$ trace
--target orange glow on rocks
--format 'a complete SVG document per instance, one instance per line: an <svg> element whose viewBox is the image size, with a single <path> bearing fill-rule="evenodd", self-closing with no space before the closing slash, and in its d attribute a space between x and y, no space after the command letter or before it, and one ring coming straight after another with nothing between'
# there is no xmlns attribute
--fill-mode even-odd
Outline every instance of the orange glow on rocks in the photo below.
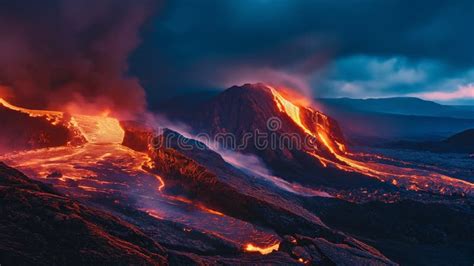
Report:
<svg viewBox="0 0 474 266"><path fill-rule="evenodd" d="M284 98L277 90L272 87L268 87L270 88L272 93L275 98L275 100L280 111L285 113L306 133L310 135L314 135L313 134L303 123L300 114L300 109L301 107Z"/></svg>
<svg viewBox="0 0 474 266"><path fill-rule="evenodd" d="M86 142L76 146L59 147L52 149L36 150L19 153L16 156L23 154L32 154L27 158L22 160L21 166L33 167L37 166L38 173L45 172L44 166L52 162L63 162L63 164L54 164L55 168L60 169L63 173L67 173L68 179L77 180L88 175L88 171L84 169L76 169L68 166L68 160L80 160L93 166L98 161L113 157L120 157L124 159L123 167L128 169L129 173L141 172L143 168L153 169L153 163L150 157L146 154L134 151L121 145L124 139L125 132L116 118L106 116L66 115L64 112L44 110L36 110L19 107L11 104L0 97L0 104L9 109L27 114L32 117L44 117L53 124L63 124L72 131L76 132L84 138ZM162 177L155 175L159 183L158 190L164 190L165 184ZM93 189L83 185L82 188L87 190ZM133 164L126 164L132 158Z"/></svg>
<svg viewBox="0 0 474 266"><path fill-rule="evenodd" d="M205 207L203 204L199 203L195 203L192 201L186 198L179 196L173 196L167 195L166 197L175 201L177 201L185 203L194 206L202 211L206 212L210 214L221 216L225 216L224 214L215 210Z"/></svg>
<svg viewBox="0 0 474 266"><path fill-rule="evenodd" d="M75 126L81 133L86 139L90 143L108 143L121 144L123 141L125 133L123 129L122 129L118 120L114 118L102 116L95 116L73 115L71 118L71 124Z"/></svg>
<svg viewBox="0 0 474 266"><path fill-rule="evenodd" d="M44 117L53 124L58 124L63 118L64 114L61 112L55 111L35 110L19 107L9 103L5 99L1 98L0 99L0 104L9 109L23 113L27 114L31 117Z"/></svg>
<svg viewBox="0 0 474 266"><path fill-rule="evenodd" d="M103 143L108 143L121 144L123 141L125 132L121 127L118 119L105 116L90 116L73 114L69 119L67 119L65 113L59 111L41 110L36 110L19 107L11 104L2 98L0 98L0 104L9 109L27 114L32 117L44 117L54 125L62 123L80 132L88 143L94 143L98 144Z"/></svg>
<svg viewBox="0 0 474 266"><path fill-rule="evenodd" d="M274 97L275 103L279 110L284 113L305 133L319 140L322 145L335 159L331 159L311 151L305 151L310 155L317 159L324 167L332 166L344 171L351 172L355 172L378 179L379 180L409 190L418 191L422 188L429 191L435 191L441 194L457 193L464 194L474 194L474 184L467 181L461 180L436 173L420 170L389 165L370 163L358 160L358 154L348 153L344 144L339 142L330 135L330 121L327 116L314 110L309 107L300 105L285 94L285 96L273 87L267 85ZM302 115L302 109L317 114L323 121L317 121L317 127L313 129L306 125Z"/></svg>

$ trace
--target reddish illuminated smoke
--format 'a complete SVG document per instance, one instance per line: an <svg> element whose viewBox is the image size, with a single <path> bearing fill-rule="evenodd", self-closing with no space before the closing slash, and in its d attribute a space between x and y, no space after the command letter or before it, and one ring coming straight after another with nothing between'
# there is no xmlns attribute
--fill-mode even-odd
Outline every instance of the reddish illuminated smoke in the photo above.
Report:
<svg viewBox="0 0 474 266"><path fill-rule="evenodd" d="M137 79L126 75L127 71L127 59L130 53L139 43L138 33L140 28L149 14L149 0L107 0L103 1L89 0L82 1L62 0L44 1L12 1L3 4L0 13L0 34L2 38L0 45L0 93L15 104L32 108L50 109L91 114L102 112L108 109L117 114L132 114L145 109L145 94Z"/></svg>

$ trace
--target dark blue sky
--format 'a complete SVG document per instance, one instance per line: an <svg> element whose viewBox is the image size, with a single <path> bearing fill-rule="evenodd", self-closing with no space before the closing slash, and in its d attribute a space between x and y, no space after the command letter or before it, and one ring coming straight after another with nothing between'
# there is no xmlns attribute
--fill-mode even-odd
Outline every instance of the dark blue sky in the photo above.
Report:
<svg viewBox="0 0 474 266"><path fill-rule="evenodd" d="M223 88L248 81L260 81L286 84L311 93L317 97L358 97L415 96L452 103L471 103L474 97L474 56L474 32L472 28L474 13L474 1L467 0L453 1L437 1L351 0L343 1L321 0L175 0L165 2L160 6L148 25L142 29L142 42L131 58L131 71L140 78L149 95L160 97L179 94L191 90L211 88Z"/></svg>
<svg viewBox="0 0 474 266"><path fill-rule="evenodd" d="M146 107L145 102L152 104L173 96L194 91L225 88L249 82L265 82L293 87L316 97L359 97L415 96L447 103L474 103L474 33L472 27L474 15L474 0L414 0L410 1L380 0L96 0L0 0L0 94L26 106L60 108L65 106L104 105L139 112Z"/></svg>

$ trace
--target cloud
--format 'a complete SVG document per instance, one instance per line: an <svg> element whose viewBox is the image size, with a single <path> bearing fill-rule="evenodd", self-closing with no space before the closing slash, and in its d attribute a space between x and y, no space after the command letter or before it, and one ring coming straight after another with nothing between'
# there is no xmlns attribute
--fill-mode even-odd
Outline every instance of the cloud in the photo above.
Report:
<svg viewBox="0 0 474 266"><path fill-rule="evenodd" d="M312 84L318 97L348 97L359 98L382 97L396 97L401 96L418 97L429 100L442 101L457 104L469 104L472 99L472 85L474 81L474 68L469 68L464 71L441 62L433 60L414 60L403 56L391 57L381 57L357 55L338 59L324 70L323 82Z"/></svg>
<svg viewBox="0 0 474 266"><path fill-rule="evenodd" d="M474 99L474 84L466 84L468 85L458 87L456 90L452 91L443 92L441 91L431 92L419 93L411 94L412 96L417 97L418 97L429 100L442 101L463 100Z"/></svg>
<svg viewBox="0 0 474 266"><path fill-rule="evenodd" d="M244 68L259 71L264 69L305 78L315 85L322 81L319 70L329 63L360 55L377 58L405 58L409 61L434 61L463 71L474 66L474 55L471 51L474 44L474 36L470 26L474 8L474 2L467 0L453 2L443 1L389 1L366 0L332 1L321 0L307 1L295 1L289 0L269 1L259 0L225 1L215 0L195 2L176 0L167 2L161 15L156 17L145 37L145 42L132 57L132 71L138 75L146 86L150 95L160 96L177 94L198 88L224 87L226 79L219 79L223 68L227 74ZM384 80L380 85L391 83L400 85L422 83L423 73L418 69L404 68L389 76L393 80ZM387 61L375 66L383 69L396 67L399 62ZM307 59L316 55L324 60L316 60L316 64L304 64ZM369 88L377 88L379 84L370 83ZM384 73L379 73L382 79L386 78ZM367 84L353 84L359 86Z"/></svg>
<svg viewBox="0 0 474 266"><path fill-rule="evenodd" d="M138 79L127 75L128 64L127 60L130 53L139 43L139 29L153 10L149 0L80 0L53 0L37 1L33 0L7 1L0 1L0 33L2 40L0 44L0 85L7 87L15 103L34 108L47 108L78 112L97 112L96 108L112 109L116 113L137 113L145 108L145 93Z"/></svg>
<svg viewBox="0 0 474 266"><path fill-rule="evenodd" d="M311 97L312 91L308 76L296 73L292 73L281 70L277 70L270 68L264 68L242 67L240 68L234 67L229 69L217 70L216 73L219 73L216 79L211 81L214 86L223 86L223 88L228 88L237 84L256 83L262 82L269 85L289 87Z"/></svg>
<svg viewBox="0 0 474 266"><path fill-rule="evenodd" d="M316 95L323 97L377 97L381 96L406 94L415 91L423 90L424 86L431 81L432 77L446 70L444 65L437 62L426 60L411 60L405 57L378 57L357 55L339 59L325 69L323 81L319 84L315 84Z"/></svg>

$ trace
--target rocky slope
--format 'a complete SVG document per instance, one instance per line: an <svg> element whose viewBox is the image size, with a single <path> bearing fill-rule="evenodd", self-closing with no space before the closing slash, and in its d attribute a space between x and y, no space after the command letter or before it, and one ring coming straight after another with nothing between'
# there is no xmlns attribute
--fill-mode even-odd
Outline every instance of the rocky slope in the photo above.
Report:
<svg viewBox="0 0 474 266"><path fill-rule="evenodd" d="M156 147L150 147L149 153L154 162L154 168L150 169L164 177L166 185L166 193L183 196L227 215L253 223L275 231L279 235L286 239L301 238L312 243L306 245L312 246L312 251L302 257L298 250L305 248L298 242L291 243L289 249L281 249L295 259L317 264L329 264L337 262L348 265L357 261L372 265L393 263L375 249L327 226L315 215L301 206L298 197L278 189L256 177L250 176L235 168L223 160L221 156L195 140L187 139L173 131L166 130L155 141ZM127 134L145 134L140 130L126 129ZM186 142L190 149L182 149L178 143ZM128 143L133 147L143 147L143 143ZM129 139L144 139L137 136L130 136Z"/></svg>
<svg viewBox="0 0 474 266"><path fill-rule="evenodd" d="M31 180L16 170L0 163L0 196L2 204L0 206L0 233L2 241L0 241L0 262L5 265L26 264L44 265L79 264L123 264L162 265L166 263L166 251L157 243L142 233L138 228L111 215L93 208L88 207L80 203L62 195L49 187Z"/></svg>
<svg viewBox="0 0 474 266"><path fill-rule="evenodd" d="M0 151L5 152L48 147L61 146L72 140L73 137L69 129L65 126L61 124L52 125L45 117L32 117L24 113L9 109L0 104L0 125L8 125L2 129L0 136Z"/></svg>
<svg viewBox="0 0 474 266"><path fill-rule="evenodd" d="M0 170L1 213L7 213L1 219L0 233L6 244L0 243L0 263L61 264L80 256L79 263L158 264L186 265L191 264L215 265L270 264L363 265L393 265L392 261L416 264L428 261L419 255L428 256L431 249L453 265L469 261L472 237L464 233L471 231L472 206L467 198L409 192L418 200L412 202L396 199L388 204L371 199L369 203L355 204L335 198L322 198L314 189L292 184L255 170L239 157L232 157L218 149L170 130L157 132L143 123L114 121L113 127L86 127L88 132L101 142L78 145L59 143L60 147L13 153L1 158L13 163L34 178L55 185L55 190L29 179L17 171L2 164ZM231 133L237 136L238 144L243 144L246 132L258 131L280 137L291 132L299 137L310 135L306 130L324 134L322 138L315 138L315 158L305 149L294 149L285 145L280 149L264 149L252 145L245 147L244 153L257 155L280 174L289 179L330 187L337 197L341 188L361 188L360 193L367 194L366 187L385 188L389 186L371 177L324 165L325 160L338 161L340 167L345 165L332 149L345 150L344 139L335 121L321 113L309 108L296 109L276 96L270 87L259 84L231 88L192 113L194 127L214 135ZM86 124L101 124L103 118L86 117ZM38 119L29 115L20 127L28 128L30 119ZM299 111L297 121L290 116ZM268 120L276 121L278 125L268 124ZM418 212L426 218L417 218ZM387 198L383 191L380 197Z"/></svg>
<svg viewBox="0 0 474 266"><path fill-rule="evenodd" d="M241 153L257 155L276 175L284 177L291 181L337 188L372 187L384 186L366 176L355 173L345 173L343 178L338 168L326 167L326 161L338 161L330 149L345 149L345 140L337 122L324 114L310 108L300 108L296 111L292 105L288 110L283 110L285 101L282 97L277 95L273 89L263 84L258 83L232 87L195 108L187 117L181 118L194 129L197 134L208 134L211 140L218 142L226 149L237 151ZM318 135L309 135L308 131L325 133L327 143L324 143ZM288 112L297 112L299 119L298 124L289 116Z"/></svg>
<svg viewBox="0 0 474 266"><path fill-rule="evenodd" d="M218 241L201 233L183 234L179 225L154 219L131 207L130 203L120 204L111 204L107 198L92 198L85 203L106 209L109 213L85 205L60 194L48 186L29 179L19 172L2 164L0 169L2 206L2 218L0 232L5 240L0 247L0 262L5 263L62 264L74 260L81 264L98 264L103 263L160 265L168 263L173 264L193 263L210 264L272 263L295 264L302 262L320 263L330 265L336 261L348 264L357 261L364 262L368 265L386 265L392 263L376 250L350 237L332 230L326 226L315 216L289 199L281 198L261 186L258 191L250 187L248 183L235 179L229 183L214 173L176 150L168 149L165 154L158 150L154 161L163 164L168 163L167 167L153 169L168 176L170 190L176 192L176 186L186 187L186 195L194 194L193 201L206 203L236 217L274 229L286 239L299 238L306 239L300 243L292 241L285 249L265 256L228 250L219 247L214 254L203 251L199 252L196 245L200 240L205 245ZM179 245L170 245L173 238L179 239ZM247 186L238 188L231 186L232 182ZM237 170L227 167L231 174L237 174ZM217 155L212 153L207 156L218 160ZM310 248L304 254L299 251L306 248ZM163 248L158 242L163 242L167 248ZM230 175L226 178L236 178ZM229 224L230 231L233 225Z"/></svg>

